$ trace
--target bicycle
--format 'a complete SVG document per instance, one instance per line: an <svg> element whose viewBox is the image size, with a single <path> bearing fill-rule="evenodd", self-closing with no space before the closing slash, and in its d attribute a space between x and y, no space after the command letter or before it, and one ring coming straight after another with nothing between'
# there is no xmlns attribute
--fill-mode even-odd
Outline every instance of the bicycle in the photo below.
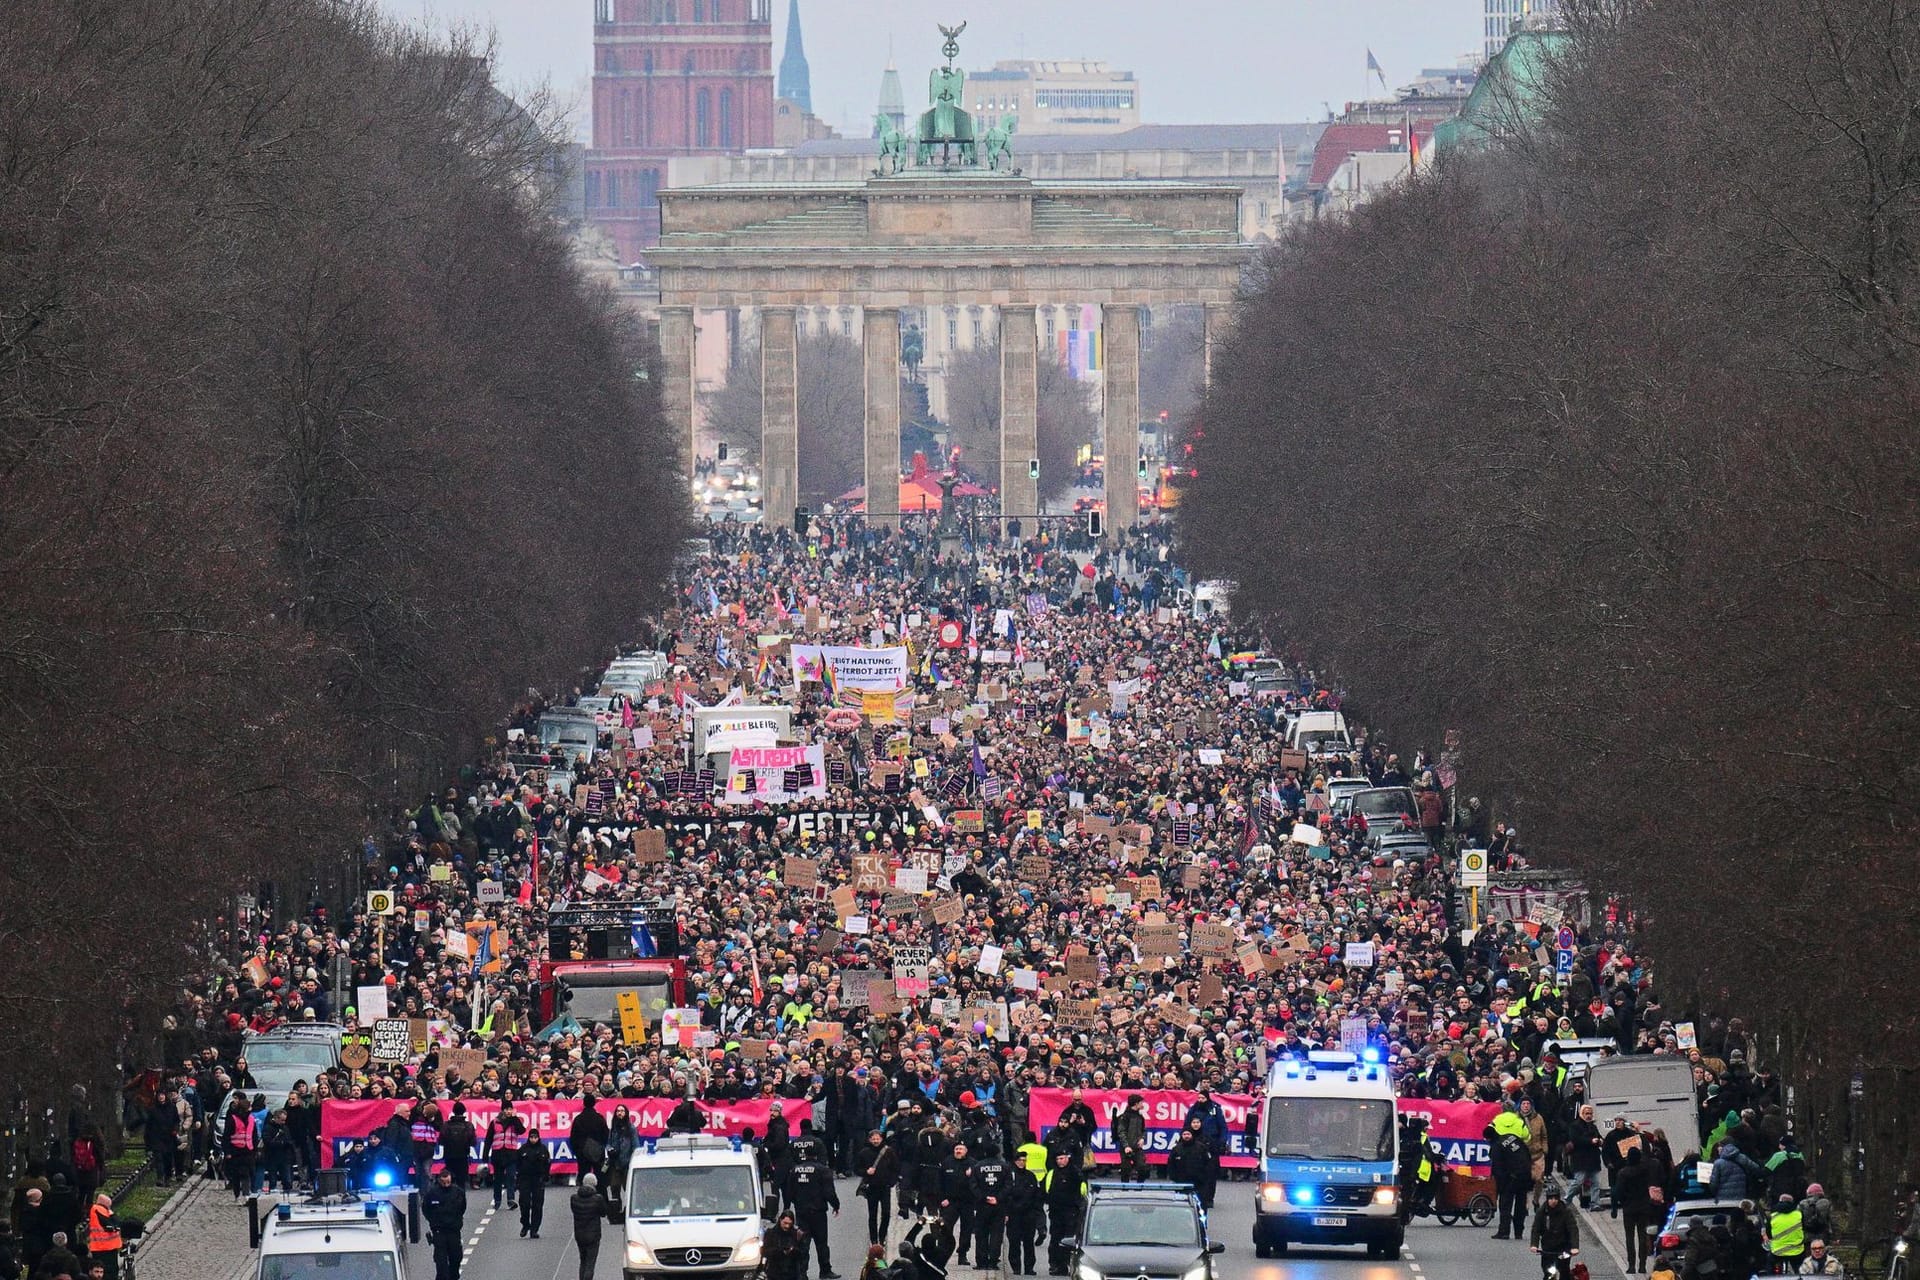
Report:
<svg viewBox="0 0 1920 1280"><path fill-rule="evenodd" d="M1890 1235L1862 1246L1857 1271L1866 1280L1914 1280L1914 1246L1911 1237L1906 1235Z"/></svg>

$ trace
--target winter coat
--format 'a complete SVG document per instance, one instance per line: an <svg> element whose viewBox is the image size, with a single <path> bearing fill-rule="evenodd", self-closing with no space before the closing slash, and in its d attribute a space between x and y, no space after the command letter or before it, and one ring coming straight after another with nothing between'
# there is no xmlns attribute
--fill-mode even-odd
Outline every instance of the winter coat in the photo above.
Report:
<svg viewBox="0 0 1920 1280"><path fill-rule="evenodd" d="M606 1203L599 1194L597 1189L581 1186L569 1198L569 1207L572 1217L574 1240L580 1245L598 1245L602 1238L603 1223L606 1215Z"/></svg>

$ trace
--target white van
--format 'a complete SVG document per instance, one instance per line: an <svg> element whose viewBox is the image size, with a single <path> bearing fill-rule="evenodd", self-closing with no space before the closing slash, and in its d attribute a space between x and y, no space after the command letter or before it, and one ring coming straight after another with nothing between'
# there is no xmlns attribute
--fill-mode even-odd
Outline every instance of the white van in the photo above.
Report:
<svg viewBox="0 0 1920 1280"><path fill-rule="evenodd" d="M703 1135L671 1135L642 1143L630 1158L626 1194L622 1276L627 1280L673 1275L747 1280L758 1272L762 1262L764 1223L761 1216L763 1191L754 1152L735 1139Z"/></svg>
<svg viewBox="0 0 1920 1280"><path fill-rule="evenodd" d="M348 1193L279 1204L262 1222L256 1280L407 1280L405 1219L399 1207L385 1199L360 1199Z"/></svg>
<svg viewBox="0 0 1920 1280"><path fill-rule="evenodd" d="M1341 754L1351 751L1353 744L1343 713L1328 711L1310 711L1299 714L1289 725L1285 744L1287 749L1305 752L1310 757Z"/></svg>
<svg viewBox="0 0 1920 1280"><path fill-rule="evenodd" d="M1605 1133L1615 1117L1625 1117L1631 1124L1646 1131L1664 1129L1676 1159L1686 1160L1698 1147L1698 1109L1689 1060L1680 1056L1636 1054L1597 1058L1585 1067L1586 1101L1594 1107L1596 1121Z"/></svg>

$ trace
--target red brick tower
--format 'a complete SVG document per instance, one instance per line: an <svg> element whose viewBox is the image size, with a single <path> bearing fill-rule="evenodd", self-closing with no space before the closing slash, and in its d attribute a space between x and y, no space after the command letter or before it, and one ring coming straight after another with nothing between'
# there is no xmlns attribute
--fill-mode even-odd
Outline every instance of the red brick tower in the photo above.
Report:
<svg viewBox="0 0 1920 1280"><path fill-rule="evenodd" d="M770 0L595 0L592 142L585 159L585 195L588 218L612 237L624 262L632 262L660 236L657 191L667 183L667 161L674 156L733 153L772 145L774 81Z"/></svg>

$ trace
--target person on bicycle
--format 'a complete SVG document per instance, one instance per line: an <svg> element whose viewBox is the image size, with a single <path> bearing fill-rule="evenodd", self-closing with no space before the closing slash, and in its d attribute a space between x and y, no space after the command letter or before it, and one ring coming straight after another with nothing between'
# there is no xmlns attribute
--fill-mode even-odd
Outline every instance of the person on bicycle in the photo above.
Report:
<svg viewBox="0 0 1920 1280"><path fill-rule="evenodd" d="M1561 1266L1563 1254L1569 1259L1579 1254L1579 1226L1575 1213L1565 1200L1558 1179L1549 1179L1546 1186L1543 1205L1534 1218L1531 1237L1531 1249L1541 1256L1542 1274L1564 1280L1570 1280L1571 1265Z"/></svg>

